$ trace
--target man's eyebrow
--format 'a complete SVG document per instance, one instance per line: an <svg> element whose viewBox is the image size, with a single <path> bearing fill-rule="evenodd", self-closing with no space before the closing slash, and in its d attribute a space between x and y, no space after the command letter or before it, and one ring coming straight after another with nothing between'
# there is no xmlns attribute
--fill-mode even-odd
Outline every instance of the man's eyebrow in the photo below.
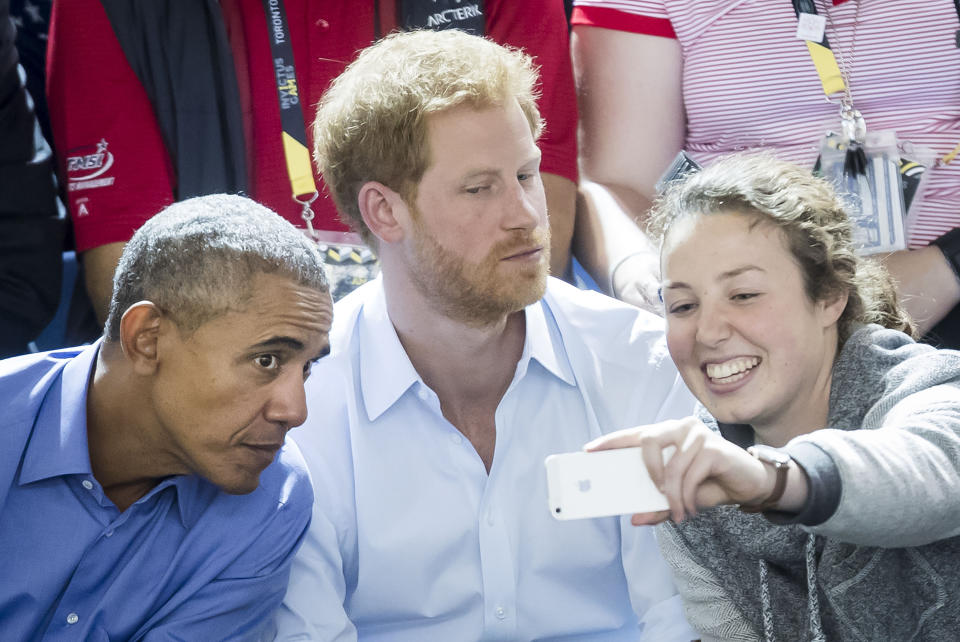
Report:
<svg viewBox="0 0 960 642"><path fill-rule="evenodd" d="M467 181L482 177L496 177L500 175L500 171L492 168L480 168L469 172L463 176L463 180Z"/></svg>
<svg viewBox="0 0 960 642"><path fill-rule="evenodd" d="M303 350L306 346L303 342L295 338L286 336L274 336L251 346L249 350L254 351L264 349L279 348L283 347L295 351Z"/></svg>
<svg viewBox="0 0 960 642"><path fill-rule="evenodd" d="M489 168L478 168L470 171L462 177L465 180L470 180L481 177L488 176L496 177L501 175L501 170L496 168L491 167ZM521 167L537 164L538 165L542 159L542 153L538 148L535 153L530 155L521 165Z"/></svg>

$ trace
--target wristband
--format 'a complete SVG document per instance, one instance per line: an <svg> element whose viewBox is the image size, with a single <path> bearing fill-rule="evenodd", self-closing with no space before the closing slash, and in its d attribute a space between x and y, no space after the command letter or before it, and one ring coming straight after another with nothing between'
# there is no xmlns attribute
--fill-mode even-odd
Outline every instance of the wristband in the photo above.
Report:
<svg viewBox="0 0 960 642"><path fill-rule="evenodd" d="M765 445L755 445L748 448L747 452L767 466L773 467L776 473L775 485L770 495L758 504L740 504L740 511L748 513L759 513L773 508L781 498L785 490L791 457L783 452Z"/></svg>

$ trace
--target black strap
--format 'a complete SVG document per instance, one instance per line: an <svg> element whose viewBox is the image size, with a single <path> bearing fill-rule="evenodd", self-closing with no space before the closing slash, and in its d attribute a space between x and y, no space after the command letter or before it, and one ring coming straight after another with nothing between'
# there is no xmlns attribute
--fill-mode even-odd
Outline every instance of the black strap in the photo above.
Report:
<svg viewBox="0 0 960 642"><path fill-rule="evenodd" d="M293 50L283 0L263 0L268 27L272 61L275 69L275 78L282 125L281 134L285 158L293 199L304 204L303 215L308 227L313 215L309 206L316 197L317 191L308 148L300 88L296 75ZM305 195L310 195L309 199L299 198Z"/></svg>
<svg viewBox="0 0 960 642"><path fill-rule="evenodd" d="M247 190L246 153L238 87L232 54L219 3L215 0L199 0L187 3L177 0L101 0L114 32L128 61L148 95L177 175L176 198L180 200L194 196L218 192L239 193Z"/></svg>
<svg viewBox="0 0 960 642"><path fill-rule="evenodd" d="M263 0L271 36L269 40L275 69L283 130L305 145L307 144L303 113L299 98L299 86L296 79L293 51L283 0Z"/></svg>
<svg viewBox="0 0 960 642"><path fill-rule="evenodd" d="M955 43L956 47L960 48L960 28L955 33ZM960 19L960 0L954 0L955 9L958 15L958 19Z"/></svg>

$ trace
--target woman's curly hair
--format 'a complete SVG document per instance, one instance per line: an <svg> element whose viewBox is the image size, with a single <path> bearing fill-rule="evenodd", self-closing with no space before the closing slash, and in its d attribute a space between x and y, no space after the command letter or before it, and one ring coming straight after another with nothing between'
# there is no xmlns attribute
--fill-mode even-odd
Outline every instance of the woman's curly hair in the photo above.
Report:
<svg viewBox="0 0 960 642"><path fill-rule="evenodd" d="M769 153L755 154L737 154L723 157L701 171L672 184L654 205L648 225L650 233L662 243L673 223L681 218L719 213L739 212L775 226L781 231L794 258L801 269L807 294L812 301L828 300L846 293L849 301L837 324L841 346L858 324L876 323L917 337L916 326L898 301L895 286L885 268L873 259L858 257L853 241L852 227L842 203L830 183L797 166L777 159Z"/></svg>

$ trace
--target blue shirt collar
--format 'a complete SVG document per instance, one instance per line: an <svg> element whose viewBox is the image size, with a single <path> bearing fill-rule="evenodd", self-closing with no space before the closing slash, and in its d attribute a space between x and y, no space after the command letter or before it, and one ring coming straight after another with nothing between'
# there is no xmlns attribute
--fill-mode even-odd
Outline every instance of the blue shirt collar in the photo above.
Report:
<svg viewBox="0 0 960 642"><path fill-rule="evenodd" d="M382 279L378 279L374 292L364 304L358 319L358 342L361 392L368 419L373 421L389 408L411 387L421 380L403 348L388 315ZM563 347L562 340L551 314L549 320L544 311L545 303L541 300L525 308L526 334L523 352L517 366L517 379L525 375L531 359L535 360L554 376L572 386L576 385L573 371Z"/></svg>
<svg viewBox="0 0 960 642"><path fill-rule="evenodd" d="M26 449L18 484L23 485L54 477L75 474L91 474L87 441L86 402L89 377L96 360L100 345L99 341L84 349L66 364L57 380L51 385L42 402Z"/></svg>
<svg viewBox="0 0 960 642"><path fill-rule="evenodd" d="M92 475L87 437L86 404L91 372L96 362L102 339L85 348L65 365L60 375L44 396L25 453L18 482L21 486L45 479L71 475ZM218 492L210 483L192 475L163 480L138 501L142 501L170 486L174 486L182 523L188 528L195 523L210 500L210 494Z"/></svg>
<svg viewBox="0 0 960 642"><path fill-rule="evenodd" d="M200 518L204 511L210 504L214 495L222 491L211 483L195 475L181 475L174 477L170 480L176 494L181 521L186 528L191 528Z"/></svg>

